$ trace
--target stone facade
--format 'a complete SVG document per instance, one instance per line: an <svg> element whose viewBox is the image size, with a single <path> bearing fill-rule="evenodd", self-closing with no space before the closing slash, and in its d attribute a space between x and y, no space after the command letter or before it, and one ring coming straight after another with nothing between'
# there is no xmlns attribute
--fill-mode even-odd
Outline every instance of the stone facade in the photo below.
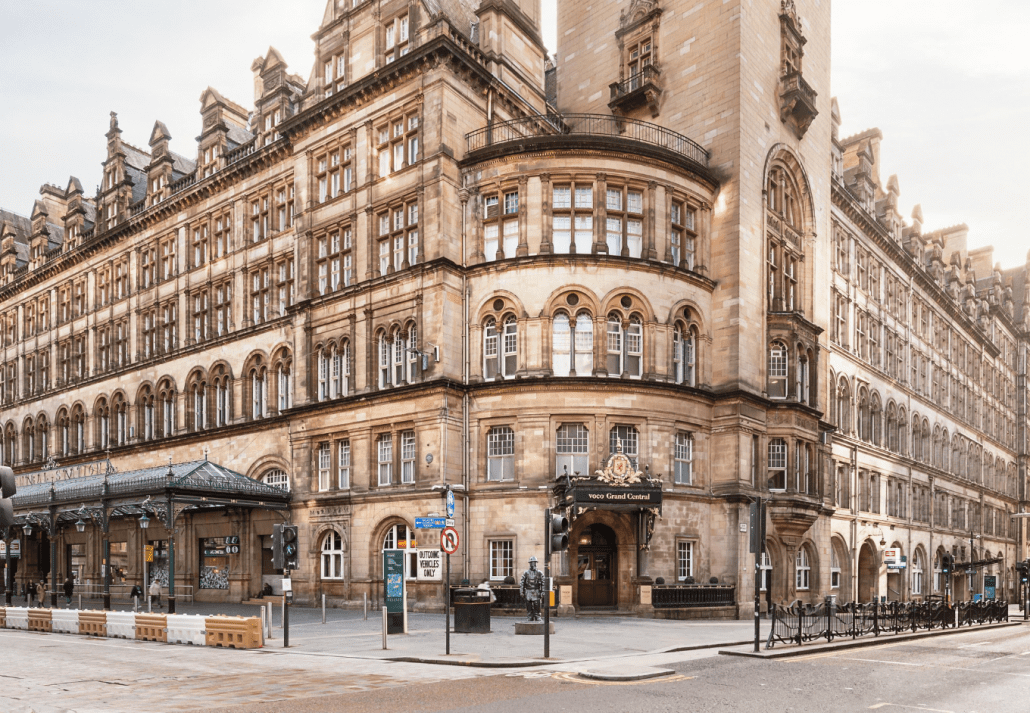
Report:
<svg viewBox="0 0 1030 713"><path fill-rule="evenodd" d="M414 531L414 517L443 512L442 490L454 488L462 545L454 579L501 581L543 554L543 516L555 478L594 473L620 443L640 469L663 482L663 510L645 555L638 514L597 510L574 513L570 552L552 560L558 582L579 607L581 591L623 610L652 611L641 591L656 578L735 584L736 612L750 616L755 568L748 546L748 502L759 495L771 504L765 600L923 596L932 592L884 569L877 532L909 554L959 546L966 525L921 519L912 494L922 486L992 512L977 549L1000 557L1005 593L1027 538L1007 518L1026 498L1025 370L1027 269L996 271L954 231L925 234L896 215L897 182L879 183L875 137L838 138L839 112L830 100L829 3L698 3L688 0L607 2L590 9L559 2L559 47L552 66L539 39L539 0L331 0L315 37L317 60L309 81L291 73L275 49L254 61L255 97L252 111L207 88L201 97L202 131L195 153L175 154L165 125L156 122L146 151L128 144L112 114L102 188L90 198L73 177L65 189L45 185L29 220L4 212L0 247L3 459L21 473L108 457L120 470L204 457L256 479L289 484L303 557L293 585L299 600L351 604L382 595L381 549L434 546L436 531ZM952 406L913 390L908 367L888 372L852 346L858 309L898 336L904 366L923 345L912 333L917 298L1000 379L1005 397L980 391L981 378L951 372L1002 420L951 419ZM176 576L202 599L236 601L278 581L267 550L275 516L248 509L241 515L192 512L183 520ZM859 433L859 393L873 393L993 454L990 482ZM241 537L240 554L226 554L229 589L202 589L204 538ZM101 569L97 535L60 531L56 573L73 568L71 545L87 545L80 572L95 581ZM885 297L851 268L859 251L877 261L882 291L890 272L905 306L887 319ZM127 542L126 579L140 578L142 542L130 521L116 520L111 540ZM413 580L409 599L420 609L442 605L441 583ZM861 499L873 471L902 501ZM50 568L39 539L19 578Z"/></svg>

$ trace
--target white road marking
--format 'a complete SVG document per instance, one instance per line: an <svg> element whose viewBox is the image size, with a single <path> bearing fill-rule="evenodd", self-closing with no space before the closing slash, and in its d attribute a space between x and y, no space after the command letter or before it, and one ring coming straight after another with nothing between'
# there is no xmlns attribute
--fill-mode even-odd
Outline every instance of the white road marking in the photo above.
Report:
<svg viewBox="0 0 1030 713"><path fill-rule="evenodd" d="M887 702L883 702L869 707L869 709L879 709L887 706L905 708L936 713L952 713L954 712L941 709L935 709L918 706L911 706Z"/></svg>

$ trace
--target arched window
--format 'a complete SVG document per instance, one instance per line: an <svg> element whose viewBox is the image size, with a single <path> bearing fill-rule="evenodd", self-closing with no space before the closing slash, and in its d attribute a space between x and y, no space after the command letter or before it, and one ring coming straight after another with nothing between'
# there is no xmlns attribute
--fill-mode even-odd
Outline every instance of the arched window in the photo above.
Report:
<svg viewBox="0 0 1030 713"><path fill-rule="evenodd" d="M176 395L174 387L169 379L164 379L158 384L160 405L161 409L160 414L160 430L156 437L166 438L174 435L176 425L175 420L175 399Z"/></svg>
<svg viewBox="0 0 1030 713"><path fill-rule="evenodd" d="M317 370L318 378L318 400L322 401L344 397L348 394L349 386L349 342L343 339L339 345L329 345L319 349Z"/></svg>
<svg viewBox="0 0 1030 713"><path fill-rule="evenodd" d="M678 323L674 329L673 338L673 352L674 378L676 383L691 386L696 386L696 370L697 336L696 328L692 326L688 328Z"/></svg>
<svg viewBox="0 0 1030 713"><path fill-rule="evenodd" d="M636 315L632 316L628 322L624 324L622 316L618 312L614 312L609 315L607 323L607 363L608 375L612 377L620 377L624 374L632 378L639 378L642 374L642 355L643 345L641 320Z"/></svg>
<svg viewBox="0 0 1030 713"><path fill-rule="evenodd" d="M788 366L786 346L781 342L776 341L771 344L769 348L768 381L768 391L770 398L784 399L787 395L787 386Z"/></svg>
<svg viewBox="0 0 1030 713"><path fill-rule="evenodd" d="M898 425L897 412L894 402L889 402L887 410L887 435L888 441L887 446L889 451L898 452Z"/></svg>
<svg viewBox="0 0 1030 713"><path fill-rule="evenodd" d="M931 450L932 446L930 429L928 420L924 418L922 422L921 435L921 442L922 446L921 459L923 463L931 463Z"/></svg>
<svg viewBox="0 0 1030 713"><path fill-rule="evenodd" d="M898 414L898 447L897 452L903 456L908 453L908 443L907 441L908 427L907 415L904 407L899 407Z"/></svg>
<svg viewBox="0 0 1030 713"><path fill-rule="evenodd" d="M883 439L882 432L883 424L881 403L879 394L875 392L871 395L870 404L870 427L871 441L874 445L879 446L883 445Z"/></svg>
<svg viewBox="0 0 1030 713"><path fill-rule="evenodd" d="M385 330L381 330L378 335L377 344L379 372L378 379L378 388L383 389L387 388L392 384L391 377L392 344Z"/></svg>
<svg viewBox="0 0 1030 713"><path fill-rule="evenodd" d="M866 441L870 440L870 417L868 393L864 387L859 390L858 401L857 435L860 440Z"/></svg>
<svg viewBox="0 0 1030 713"><path fill-rule="evenodd" d="M810 589L811 569L808 552L806 547L802 546L797 549L795 570L796 578L796 590L801 591L806 591Z"/></svg>
<svg viewBox="0 0 1030 713"><path fill-rule="evenodd" d="M49 431L50 429L48 420L45 415L40 415L37 420L36 427L39 446L38 452L40 460L45 462L48 458L50 454L49 449Z"/></svg>
<svg viewBox="0 0 1030 713"><path fill-rule="evenodd" d="M923 577L924 573L923 566L923 559L921 551L917 550L913 555L912 568L912 595L919 595L923 594Z"/></svg>
<svg viewBox="0 0 1030 713"><path fill-rule="evenodd" d="M262 478L262 482L267 485L281 489L285 491L290 491L289 475L284 470L280 469L273 469L266 472Z"/></svg>
<svg viewBox="0 0 1030 713"><path fill-rule="evenodd" d="M841 572L840 559L835 545L831 545L831 549L830 554L831 558L830 565L830 583L831 589L840 589L841 583Z"/></svg>
<svg viewBox="0 0 1030 713"><path fill-rule="evenodd" d="M85 451L85 413L82 404L78 404L73 407L72 420L74 425L75 439L75 453L80 454Z"/></svg>
<svg viewBox="0 0 1030 713"><path fill-rule="evenodd" d="M70 420L67 409L63 408L58 411L56 422L57 434L59 439L58 450L59 456L64 457L71 455L71 433ZM0 458L2 458L2 448L0 448Z"/></svg>
<svg viewBox="0 0 1030 713"><path fill-rule="evenodd" d="M276 380L276 388L275 401L277 408L277 412L281 414L293 406L292 354L287 348L280 348L275 354L272 361Z"/></svg>
<svg viewBox="0 0 1030 713"><path fill-rule="evenodd" d="M320 402L326 401L329 397L330 366L334 353L334 348L324 347L317 350L317 363L316 367L317 381L317 400Z"/></svg>
<svg viewBox="0 0 1030 713"><path fill-rule="evenodd" d="M25 454L25 459L27 463L33 463L36 459L36 430L32 421L32 416L28 416L22 426L22 440L26 442L22 450Z"/></svg>
<svg viewBox="0 0 1030 713"><path fill-rule="evenodd" d="M97 402L94 410L94 414L97 429L96 436L96 448L102 451L107 449L110 445L110 411L106 397L102 397Z"/></svg>
<svg viewBox="0 0 1030 713"><path fill-rule="evenodd" d="M837 392L837 403L838 425L839 431L843 434L849 434L851 431L851 423L850 419L851 413L851 401L850 390L847 381L842 376Z"/></svg>
<svg viewBox="0 0 1030 713"><path fill-rule="evenodd" d="M214 384L214 427L228 426L233 418L233 377L229 374L229 370L223 365L219 365L211 371Z"/></svg>
<svg viewBox="0 0 1030 713"><path fill-rule="evenodd" d="M510 315L504 318L502 326L499 330L496 321L492 318L488 319L484 327L484 378L489 381L498 378L510 379L515 377L517 366L517 322L514 316Z"/></svg>
<svg viewBox="0 0 1030 713"><path fill-rule="evenodd" d="M4 443L4 455L5 463L11 466L16 465L17 451L17 433L13 423L8 423L5 430Z"/></svg>
<svg viewBox="0 0 1030 713"><path fill-rule="evenodd" d="M404 331L396 327L392 333L392 374L391 378L394 385L401 385L406 383L405 376L405 367L407 346Z"/></svg>
<svg viewBox="0 0 1030 713"><path fill-rule="evenodd" d="M342 536L334 530L326 533L322 539L321 548L321 579L326 580L342 580L344 576L344 556Z"/></svg>
<svg viewBox="0 0 1030 713"><path fill-rule="evenodd" d="M123 393L119 392L113 398L114 426L114 443L118 446L126 445L128 442L128 403Z"/></svg>
<svg viewBox="0 0 1030 713"><path fill-rule="evenodd" d="M406 365L406 383L413 384L417 382L421 373L421 368L420 353L417 328L414 324L410 324L406 331L407 340L406 340L404 360Z"/></svg>
<svg viewBox="0 0 1030 713"><path fill-rule="evenodd" d="M194 432L198 432L207 428L207 386L205 381L197 376L194 380L190 387L190 406L192 413L192 420L191 427Z"/></svg>
<svg viewBox="0 0 1030 713"><path fill-rule="evenodd" d="M383 541L383 550L394 549L405 550L405 578L414 579L417 573L417 564L416 533L404 524L397 524L388 529Z"/></svg>
<svg viewBox="0 0 1030 713"><path fill-rule="evenodd" d="M795 392L797 400L803 404L810 404L810 385L809 362L807 354L803 348L799 347L797 353L797 361L795 369Z"/></svg>
<svg viewBox="0 0 1030 713"><path fill-rule="evenodd" d="M250 401L249 413L251 420L257 420L266 417L267 413L268 383L268 369L258 360L251 368L247 375L247 389L249 393Z"/></svg>
<svg viewBox="0 0 1030 713"><path fill-rule="evenodd" d="M552 371L555 376L589 376L593 374L593 323L589 314L585 312L579 313L573 322L565 312L559 312L554 317L552 327Z"/></svg>

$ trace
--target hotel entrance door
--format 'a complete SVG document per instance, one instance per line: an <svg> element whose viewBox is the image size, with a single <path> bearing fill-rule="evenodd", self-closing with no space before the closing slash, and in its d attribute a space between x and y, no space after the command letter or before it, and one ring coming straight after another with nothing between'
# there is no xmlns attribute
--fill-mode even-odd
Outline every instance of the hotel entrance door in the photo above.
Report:
<svg viewBox="0 0 1030 713"><path fill-rule="evenodd" d="M594 524L583 531L578 538L577 567L578 603L581 608L613 607L617 606L616 593L616 541L614 532L604 525Z"/></svg>

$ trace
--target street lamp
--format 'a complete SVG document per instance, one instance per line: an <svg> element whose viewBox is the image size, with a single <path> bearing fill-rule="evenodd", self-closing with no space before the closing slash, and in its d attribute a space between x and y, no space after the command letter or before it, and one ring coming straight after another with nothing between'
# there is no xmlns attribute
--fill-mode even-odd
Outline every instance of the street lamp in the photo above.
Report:
<svg viewBox="0 0 1030 713"><path fill-rule="evenodd" d="M23 528L24 534L26 538L31 537L32 531L33 529L31 523L27 522Z"/></svg>
<svg viewBox="0 0 1030 713"><path fill-rule="evenodd" d="M76 520L75 527L79 533L84 533L86 526L86 522L82 520L81 515L77 521Z"/></svg>
<svg viewBox="0 0 1030 713"><path fill-rule="evenodd" d="M148 529L150 521L145 512L144 512L139 519L139 524L140 528L144 530Z"/></svg>
<svg viewBox="0 0 1030 713"><path fill-rule="evenodd" d="M975 535L971 529L969 540L970 544L969 557L969 562L966 574L967 574L969 581L970 600L973 600L974 588L975 569L973 565L974 559L974 539L980 539L980 535Z"/></svg>

